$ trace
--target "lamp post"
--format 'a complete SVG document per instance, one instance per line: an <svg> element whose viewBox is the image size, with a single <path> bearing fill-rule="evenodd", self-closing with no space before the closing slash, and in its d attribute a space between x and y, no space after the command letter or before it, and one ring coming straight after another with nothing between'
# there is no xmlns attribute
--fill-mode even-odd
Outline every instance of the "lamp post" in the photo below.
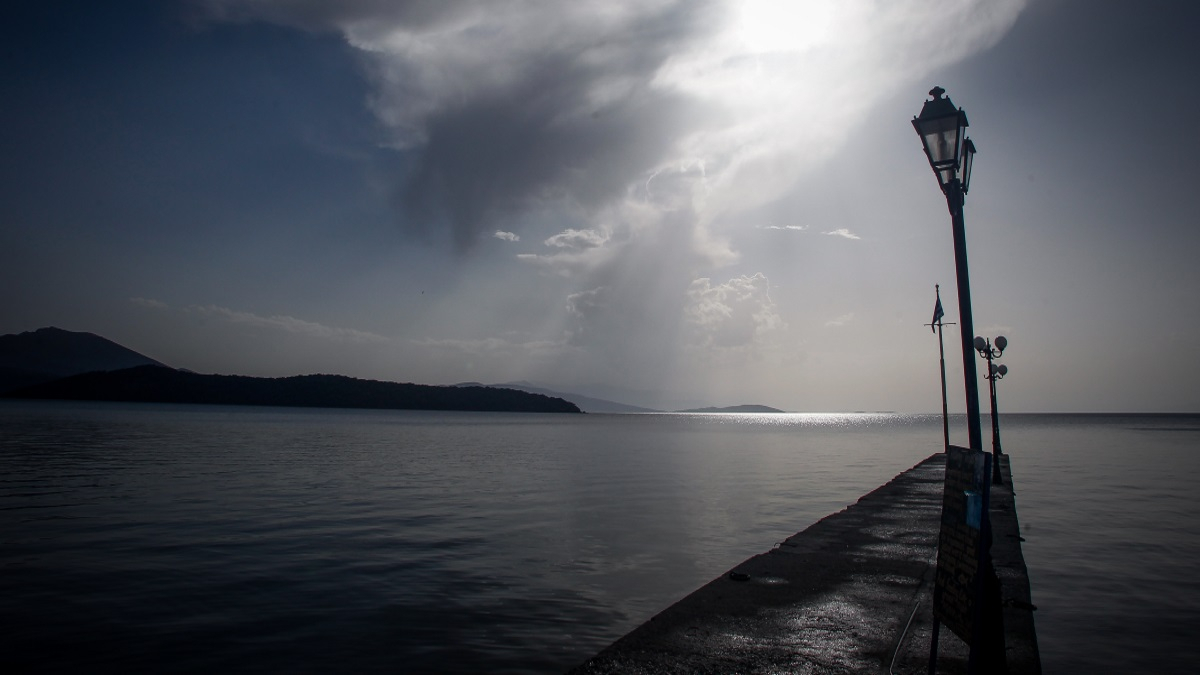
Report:
<svg viewBox="0 0 1200 675"><path fill-rule="evenodd" d="M919 115L911 121L922 142L925 153L946 198L952 221L958 295L960 330L964 370L969 446L972 450L982 450L978 386L972 337L974 335L963 214L963 203L969 188L975 150L973 142L964 135L968 124L965 112L943 96L945 90L936 86L928 93L934 98L925 102Z"/></svg>
<svg viewBox="0 0 1200 675"><path fill-rule="evenodd" d="M988 366L988 373L985 377L989 379L992 429L993 461L993 484L1004 484L1000 472L999 458L1002 453L999 432L996 387L996 381L1003 378L1008 372L1007 366L1002 364L995 364L993 360L1001 357L1007 346L1007 339L1003 336L996 337L994 343L978 335L974 340L974 346L981 356L986 359Z"/></svg>

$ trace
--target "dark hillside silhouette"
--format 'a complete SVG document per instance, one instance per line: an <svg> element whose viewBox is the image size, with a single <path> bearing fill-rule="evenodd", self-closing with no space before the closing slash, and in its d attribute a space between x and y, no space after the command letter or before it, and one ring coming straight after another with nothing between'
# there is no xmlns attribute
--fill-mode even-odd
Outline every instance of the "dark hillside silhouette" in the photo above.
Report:
<svg viewBox="0 0 1200 675"><path fill-rule="evenodd" d="M661 412L657 410L598 398L590 397L571 392L563 392L537 386L528 382L513 382L484 385L478 382L467 382L454 385L459 387L476 386L485 386L518 390L530 393L540 394L554 398L561 398L575 404L584 412L593 413L634 413Z"/></svg>
<svg viewBox="0 0 1200 675"><path fill-rule="evenodd" d="M0 393L73 375L96 371L120 370L142 365L165 365L157 361L92 333L68 331L48 326L35 331L0 336Z"/></svg>
<svg viewBox="0 0 1200 675"><path fill-rule="evenodd" d="M514 390L475 386L463 387L422 385L365 380L335 375L309 375L279 378L197 374L154 365L147 365L116 371L87 373L23 388L7 393L7 397L16 398L271 406L521 412L581 412L577 406L561 399Z"/></svg>

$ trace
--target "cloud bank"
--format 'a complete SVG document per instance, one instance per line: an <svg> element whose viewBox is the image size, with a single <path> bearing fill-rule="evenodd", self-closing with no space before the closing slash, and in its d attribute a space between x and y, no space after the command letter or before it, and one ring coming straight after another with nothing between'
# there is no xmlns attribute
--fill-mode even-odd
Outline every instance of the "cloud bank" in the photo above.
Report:
<svg viewBox="0 0 1200 675"><path fill-rule="evenodd" d="M652 176L685 179L665 188L702 204L701 217L767 199L787 188L799 173L827 158L871 105L895 89L996 42L1014 22L1025 0L834 0L788 3L763 0L581 0L569 3L516 0L464 0L459 2L356 0L196 0L210 20L263 21L313 31L337 32L366 58L375 91L369 104L397 147L418 152L418 166L403 189L403 203L416 221L449 225L464 247L498 222L554 202L566 202L591 214L636 195Z"/></svg>
<svg viewBox="0 0 1200 675"><path fill-rule="evenodd" d="M783 322L769 308L764 275L752 274L713 284L714 272L740 259L727 233L748 225L739 215L793 191L803 176L829 159L881 99L923 80L931 72L994 45L1012 26L1027 0L811 0L803 3L762 0L585 0L566 2L521 0L193 0L208 21L261 22L339 35L361 56L373 89L368 104L396 150L413 157L413 169L395 190L404 225L415 230L446 229L461 252L492 236L516 244L524 234L544 245L515 257L566 280L557 319L563 333L545 337L584 347L605 373L623 368L651 377L671 350L644 342L702 345L715 349L744 345ZM840 226L823 234L857 240L851 229Z"/></svg>

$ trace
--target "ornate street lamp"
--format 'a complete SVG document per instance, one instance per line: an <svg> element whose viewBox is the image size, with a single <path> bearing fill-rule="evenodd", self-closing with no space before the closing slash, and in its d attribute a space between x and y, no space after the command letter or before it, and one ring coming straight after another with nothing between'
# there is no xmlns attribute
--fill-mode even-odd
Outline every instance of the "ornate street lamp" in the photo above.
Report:
<svg viewBox="0 0 1200 675"><path fill-rule="evenodd" d="M964 195L968 193L969 189L974 158L976 151L973 141L967 137L964 142L962 161L962 168L961 172L962 176L962 190Z"/></svg>
<svg viewBox="0 0 1200 675"><path fill-rule="evenodd" d="M960 330L964 371L969 444L970 449L982 450L978 386L975 364L975 351L972 344L973 326L963 212L963 202L968 189L975 150L973 142L964 136L968 124L965 112L943 96L945 90L937 86L928 93L934 98L925 102L920 114L911 121L922 142L925 153L946 199L952 220L958 294Z"/></svg>
<svg viewBox="0 0 1200 675"><path fill-rule="evenodd" d="M995 364L993 360L1001 357L1007 346L1007 340L1003 335L995 338L994 344L985 338L978 336L974 339L974 346L981 356L986 359L988 366L988 373L985 377L989 380L990 388L993 454L993 484L1003 484L1000 472L999 458L1002 453L999 434L996 381L1003 378L1008 372L1007 366L1002 364Z"/></svg>

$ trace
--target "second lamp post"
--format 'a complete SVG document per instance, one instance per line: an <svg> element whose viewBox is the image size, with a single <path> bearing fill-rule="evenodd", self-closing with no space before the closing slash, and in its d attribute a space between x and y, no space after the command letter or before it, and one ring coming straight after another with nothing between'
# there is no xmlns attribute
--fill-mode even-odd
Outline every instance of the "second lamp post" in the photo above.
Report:
<svg viewBox="0 0 1200 675"><path fill-rule="evenodd" d="M1007 345L1007 339L1003 336L996 337L994 343L983 337L977 336L974 340L974 346L981 356L986 359L988 366L988 373L985 377L989 380L990 388L990 413L992 425L993 465L993 484L1003 484L999 459L1002 453L999 434L996 381L1003 378L1008 372L1007 366L993 363L994 359L1000 358Z"/></svg>

